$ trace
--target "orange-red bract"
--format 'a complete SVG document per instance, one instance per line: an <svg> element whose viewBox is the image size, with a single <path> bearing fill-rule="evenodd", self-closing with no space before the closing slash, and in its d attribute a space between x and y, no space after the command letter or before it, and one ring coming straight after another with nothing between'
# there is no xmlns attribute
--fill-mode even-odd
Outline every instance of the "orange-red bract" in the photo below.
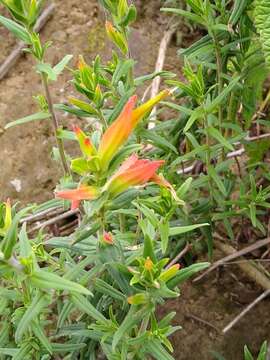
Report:
<svg viewBox="0 0 270 360"><path fill-rule="evenodd" d="M159 167L164 164L163 160L152 161L145 159L139 159L134 153L126 160L115 174L111 178L105 186L105 187L111 194L116 195L124 191L128 188L132 186L143 185L147 183L152 178Z"/></svg>
<svg viewBox="0 0 270 360"><path fill-rule="evenodd" d="M98 197L99 193L98 189L96 187L84 185L80 185L77 189L64 190L60 191L56 191L55 195L57 198L61 198L66 200L70 200L72 203L72 207L73 209L78 207L81 200L93 200Z"/></svg>

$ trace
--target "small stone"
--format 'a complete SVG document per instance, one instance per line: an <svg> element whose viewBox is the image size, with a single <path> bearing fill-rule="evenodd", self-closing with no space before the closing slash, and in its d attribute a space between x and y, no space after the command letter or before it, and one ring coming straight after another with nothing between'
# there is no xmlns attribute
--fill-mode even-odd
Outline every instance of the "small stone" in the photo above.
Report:
<svg viewBox="0 0 270 360"><path fill-rule="evenodd" d="M21 180L17 179L13 179L15 180L10 181L10 184L15 188L16 192L19 192L17 193L21 192L22 188Z"/></svg>

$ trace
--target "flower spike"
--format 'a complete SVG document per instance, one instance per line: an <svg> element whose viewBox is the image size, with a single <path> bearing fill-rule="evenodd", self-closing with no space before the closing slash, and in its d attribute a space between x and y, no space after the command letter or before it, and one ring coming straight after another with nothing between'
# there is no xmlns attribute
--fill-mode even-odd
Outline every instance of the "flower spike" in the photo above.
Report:
<svg viewBox="0 0 270 360"><path fill-rule="evenodd" d="M146 114L160 101L166 97L170 94L170 90L164 90L159 94L142 105L135 109L134 108L137 99L136 95L132 96L124 107L120 115L106 131L103 136L99 147L98 154L100 161L102 169L106 170L111 160L117 151L128 139L131 133L145 114Z"/></svg>

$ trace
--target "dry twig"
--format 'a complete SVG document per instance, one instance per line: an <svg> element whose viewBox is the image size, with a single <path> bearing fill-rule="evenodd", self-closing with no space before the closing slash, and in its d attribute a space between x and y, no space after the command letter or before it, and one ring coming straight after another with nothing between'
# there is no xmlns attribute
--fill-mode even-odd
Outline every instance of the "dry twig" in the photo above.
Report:
<svg viewBox="0 0 270 360"><path fill-rule="evenodd" d="M270 243L270 238L266 238L255 243L239 251L235 250L231 245L224 244L217 240L215 244L217 247L227 254L227 256L217 261L209 268L203 273L194 279L193 281L196 282L200 280L205 276L220 266L225 264L229 261L247 254L257 249ZM253 273L256 277L255 281L265 288L270 290L270 280L259 271L250 264L246 263L239 263L238 265L243 269L248 269L249 274Z"/></svg>
<svg viewBox="0 0 270 360"><path fill-rule="evenodd" d="M230 152L226 155L226 157L227 159L234 158L241 156L245 153L245 149L246 148L242 147L240 149ZM270 137L270 133L265 133L267 134L262 134L258 136L251 137L247 136L244 140L248 142L251 142L261 140ZM179 174L184 174L191 173L194 169L196 165L196 160L194 163L187 167L185 167L181 166L181 168L176 172ZM238 142L231 145L237 146L241 144L242 143Z"/></svg>
<svg viewBox="0 0 270 360"><path fill-rule="evenodd" d="M192 314L185 314L185 317L190 318L194 320L196 320L196 321L208 326L209 327L210 327L215 330L219 333L220 333L220 330L214 325L209 322L198 317Z"/></svg>
<svg viewBox="0 0 270 360"><path fill-rule="evenodd" d="M165 32L160 44L158 55L155 68L155 72L159 72L163 70L167 50L168 46L169 45L173 35L177 29L179 22L177 22L169 27L169 29ZM151 98L155 97L158 94L160 86L161 81L161 77L157 76L153 81L151 85L151 94ZM156 112L156 108L155 106L151 113L151 119L149 123L148 128L151 129L155 127ZM147 88L148 92L150 89Z"/></svg>
<svg viewBox="0 0 270 360"><path fill-rule="evenodd" d="M225 334L226 333L235 325L256 305L270 294L270 289L269 289L265 291L251 303L237 316L221 331Z"/></svg>
<svg viewBox="0 0 270 360"><path fill-rule="evenodd" d="M188 243L187 243L185 247L181 251L166 267L167 270L169 268L178 262L192 247L192 245Z"/></svg>
<svg viewBox="0 0 270 360"><path fill-rule="evenodd" d="M37 225L28 231L31 233L40 229L42 229L50 225L52 225L60 221L77 214L79 213L79 209L74 209L76 210L70 210L51 219L50 219L47 221L37 224Z"/></svg>

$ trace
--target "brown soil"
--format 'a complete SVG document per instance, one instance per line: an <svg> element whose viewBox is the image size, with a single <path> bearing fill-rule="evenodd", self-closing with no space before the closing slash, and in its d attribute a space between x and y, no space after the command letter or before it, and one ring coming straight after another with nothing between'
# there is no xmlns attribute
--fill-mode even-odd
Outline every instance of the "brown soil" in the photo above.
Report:
<svg viewBox="0 0 270 360"><path fill-rule="evenodd" d="M198 285L184 284L180 298L170 302L161 312L176 311L176 323L182 325L183 329L172 336L175 349L174 359L192 360L200 358L201 360L216 359L210 352L215 350L227 360L243 360L243 347L246 343L253 351L257 351L262 341L269 339L270 321L268 315L269 301L262 302L251 312L231 331L226 336L222 336L220 330L238 314L246 304L253 300L261 292L231 266L220 273L214 273ZM36 112L37 108L32 97L42 92L40 81L34 70L34 64L29 56L24 56L0 84L0 138L1 142L0 163L0 201L9 197L14 201L18 200L24 203L31 201L39 202L52 198L52 192L62 170L51 158L47 148L52 149L54 142L51 126L47 121L31 123L5 131L3 129L8 122ZM96 0L88 0L81 2L74 0L65 0L63 8L59 7L63 1L55 0L57 7L54 15L42 32L42 39L53 39L53 46L48 52L48 61L56 64L65 54L74 54L73 66L78 55L82 54L89 60L94 58L95 54L100 53L108 59L109 55L104 32L104 14L100 12ZM164 29L164 17L158 16L159 0L145 1L136 1L139 7L140 17L133 31L132 52L137 61L137 74L153 72L160 40ZM68 82L70 74L66 71L56 83L51 85L54 102L64 102L74 89ZM0 31L0 41L1 45L0 62L4 60L15 44L13 37L1 26ZM181 64L175 55L177 49L172 45L168 52L166 69L180 73ZM64 125L69 129L74 120L70 117L59 114ZM17 192L14 186L14 180L21 182L21 190ZM192 319L189 314L209 322L208 324ZM72 151L71 145L67 143L67 150Z"/></svg>

